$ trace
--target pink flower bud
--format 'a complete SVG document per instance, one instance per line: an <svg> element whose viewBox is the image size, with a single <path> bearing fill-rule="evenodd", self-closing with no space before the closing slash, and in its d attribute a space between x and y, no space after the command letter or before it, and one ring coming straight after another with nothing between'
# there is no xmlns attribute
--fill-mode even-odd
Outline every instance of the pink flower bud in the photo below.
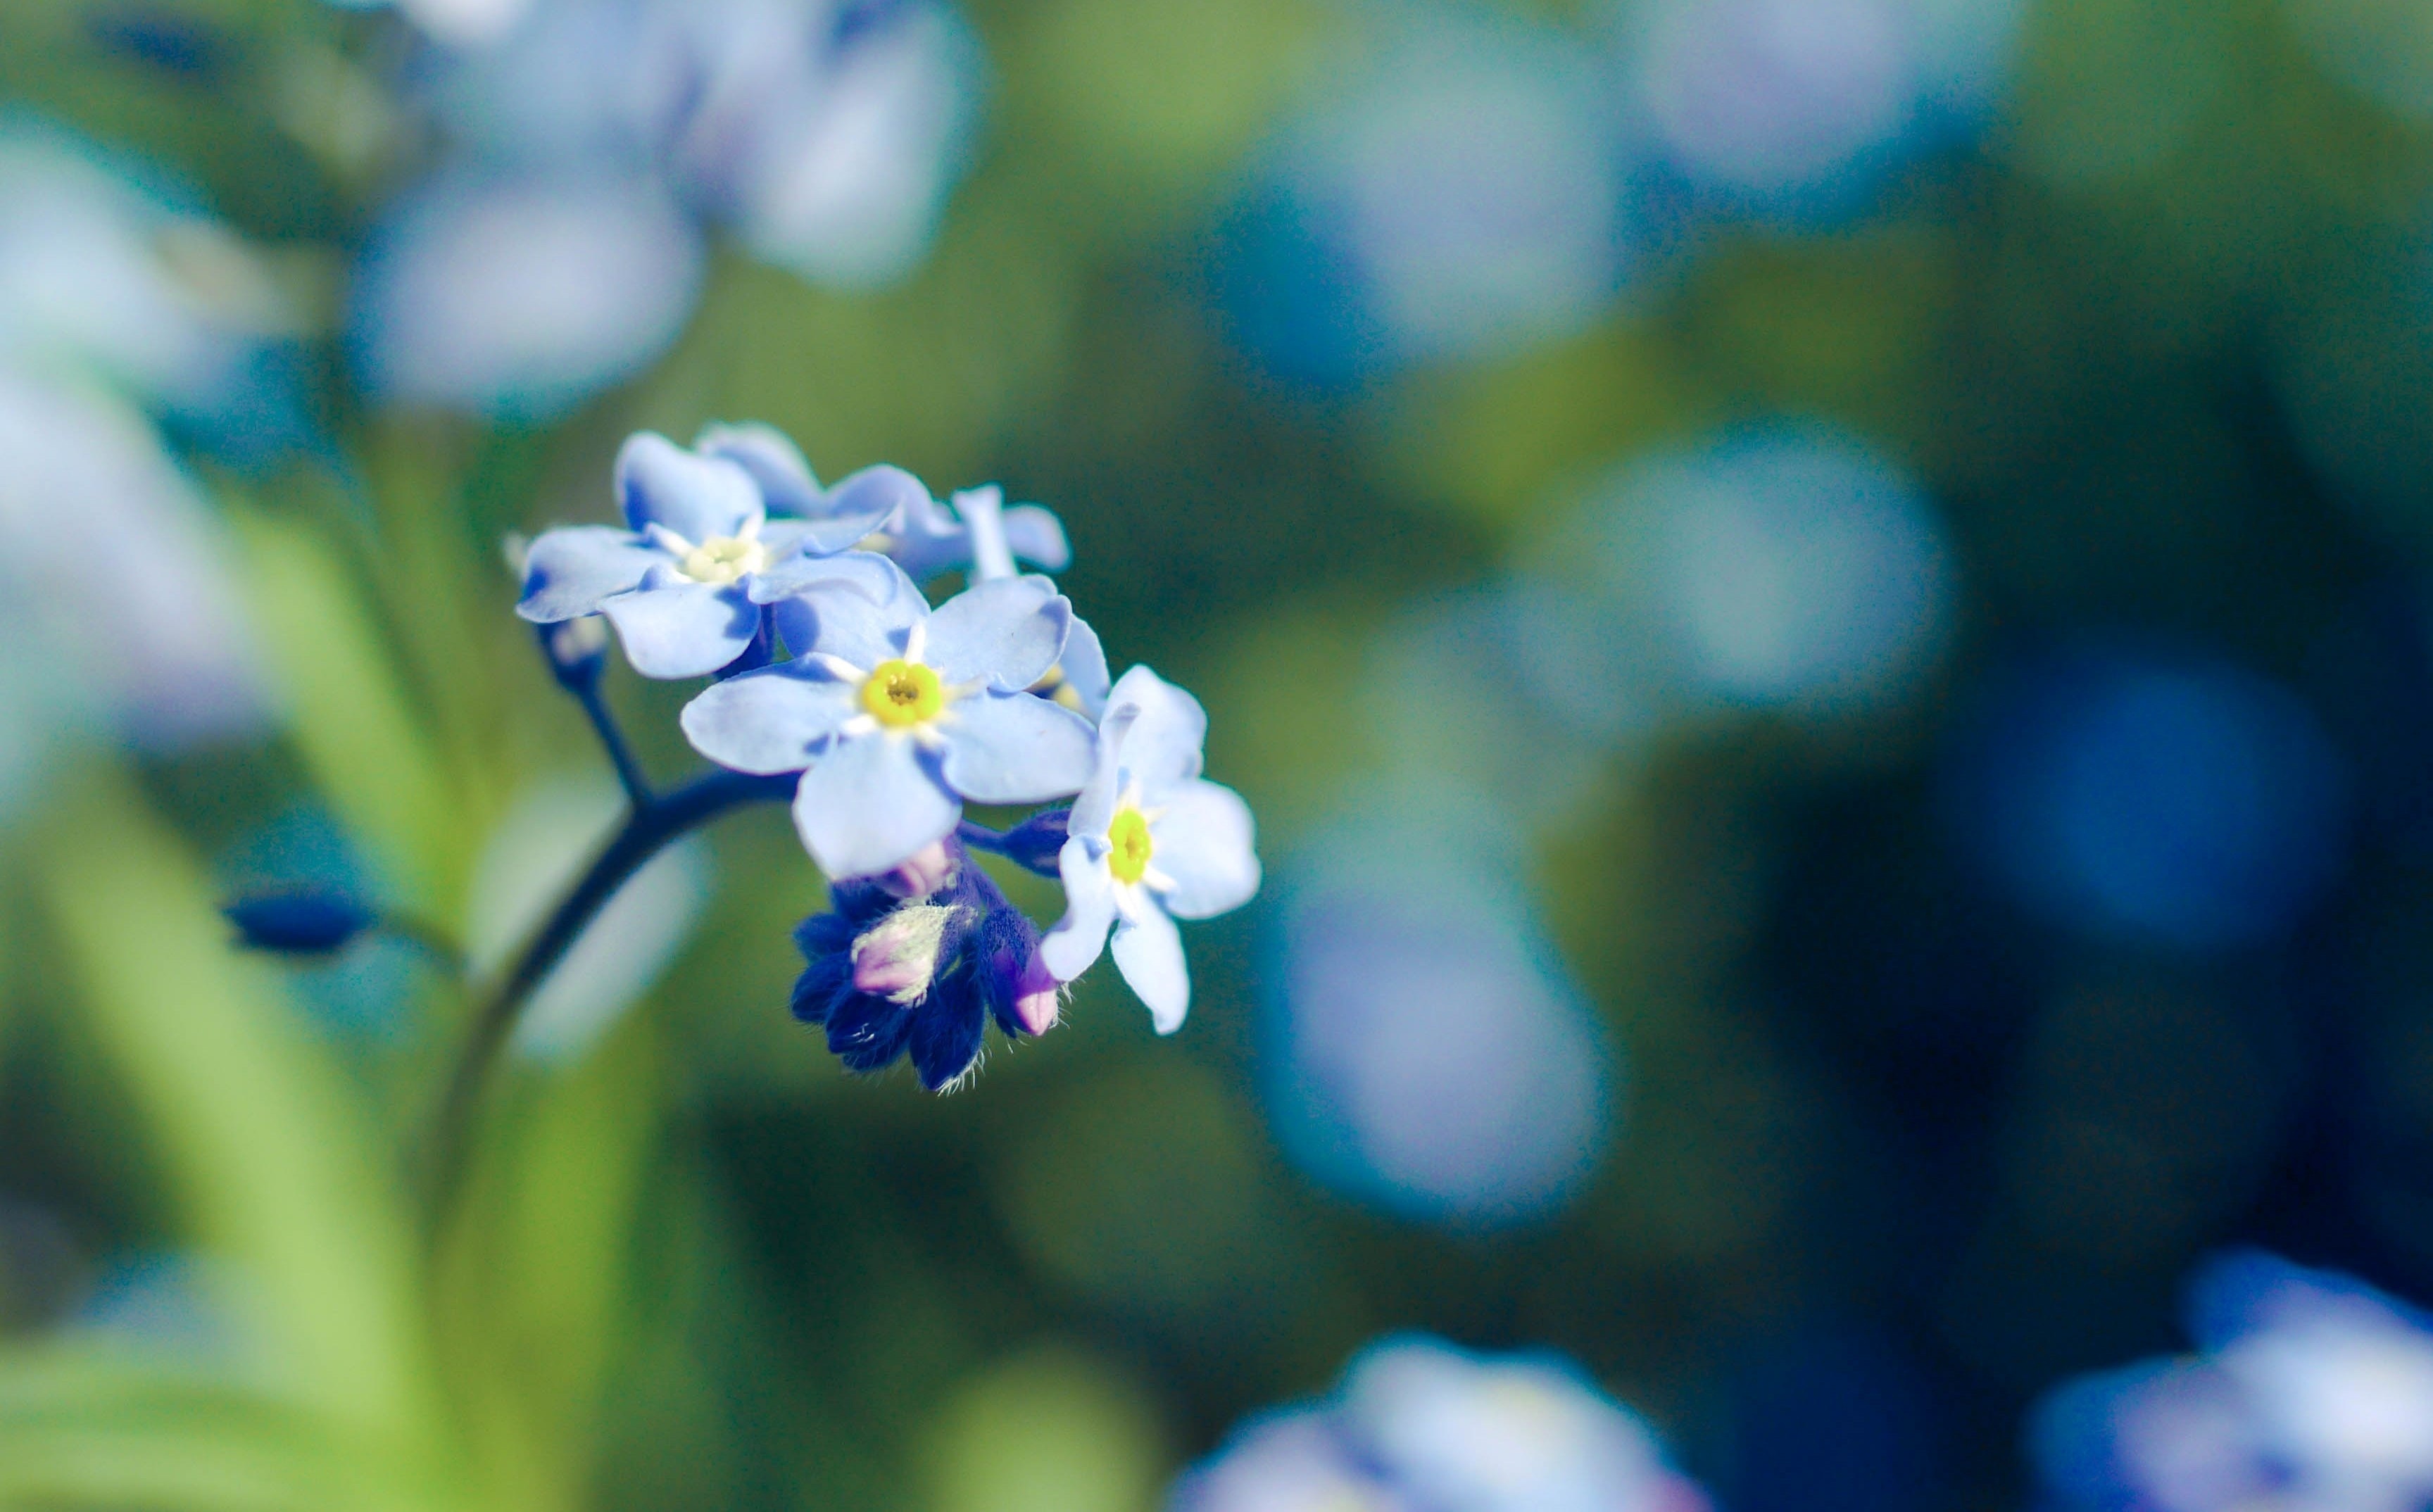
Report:
<svg viewBox="0 0 2433 1512"><path fill-rule="evenodd" d="M872 879L884 891L896 897L915 901L927 898L951 882L958 872L958 857L944 841L929 844L890 872L882 874Z"/></svg>

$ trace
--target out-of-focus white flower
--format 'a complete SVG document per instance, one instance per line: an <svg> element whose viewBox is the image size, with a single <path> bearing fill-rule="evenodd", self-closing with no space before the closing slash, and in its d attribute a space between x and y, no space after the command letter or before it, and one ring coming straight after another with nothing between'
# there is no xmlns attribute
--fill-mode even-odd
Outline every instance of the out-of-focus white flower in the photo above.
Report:
<svg viewBox="0 0 2433 1512"><path fill-rule="evenodd" d="M1662 1463L1659 1448L1642 1421L1587 1385L1572 1369L1545 1358L1482 1358L1416 1335L1372 1347L1347 1373L1338 1416L1344 1434L1421 1506L1476 1512L1608 1512L1614 1508L1693 1506L1676 1496L1688 1487Z"/></svg>

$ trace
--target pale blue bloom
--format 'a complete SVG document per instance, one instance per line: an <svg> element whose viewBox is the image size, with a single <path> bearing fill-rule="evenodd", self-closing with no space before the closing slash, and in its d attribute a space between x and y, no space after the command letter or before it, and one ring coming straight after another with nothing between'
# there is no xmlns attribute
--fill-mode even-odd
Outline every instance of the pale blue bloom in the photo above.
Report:
<svg viewBox="0 0 2433 1512"><path fill-rule="evenodd" d="M955 493L947 505L925 495L911 503L883 542L873 543L896 560L913 579L925 582L946 571L968 569L973 581L1015 576L1017 558L1053 573L1069 566L1070 550L1061 523L1052 513L1035 503L1005 507L1001 487L992 484Z"/></svg>
<svg viewBox="0 0 2433 1512"><path fill-rule="evenodd" d="M783 595L795 599L795 615L808 616L810 603L841 589L879 597L893 593L896 574L878 557L844 550L900 511L904 499L924 492L910 476L893 468L871 468L818 501L818 518L773 518L754 473L727 455L685 450L654 433L639 433L624 443L616 465L616 492L630 529L578 525L548 531L531 544L519 615L537 623L553 623L597 612L615 624L630 662L645 675L666 679L706 675L737 661L762 633L762 604ZM794 627L808 644L809 620Z"/></svg>
<svg viewBox="0 0 2433 1512"><path fill-rule="evenodd" d="M965 569L973 582L1018 576L1017 559L1049 571L1062 571L1070 562L1070 549L1061 523L1051 512L1036 504L1004 505L1002 489L995 484L957 493L944 504L898 468L868 468L824 493L801 452L781 433L762 424L709 427L695 442L698 451L734 462L753 476L772 510L815 521L858 517L870 496L856 486L877 473L889 476L890 500L900 507L868 532L862 547L890 555L915 582L925 583L947 571ZM1098 696L1105 692L1102 653L1097 657Z"/></svg>
<svg viewBox="0 0 2433 1512"><path fill-rule="evenodd" d="M1151 1011L1158 1033L1172 1033L1182 1024L1189 1003L1188 975L1175 919L1204 919L1237 909L1255 893L1261 879L1251 812L1234 790L1200 778L1206 715L1194 698L1136 665L1114 687L1099 728L1096 762L1069 817L1067 841L1059 857L1068 910L1042 942L1042 958L1060 979L1070 981L1097 960L1114 927L1113 954L1127 981Z"/></svg>
<svg viewBox="0 0 2433 1512"><path fill-rule="evenodd" d="M697 302L708 229L726 229L754 255L825 285L869 286L904 277L924 255L962 162L978 99L978 46L956 11L930 0L870 7L841 0L415 0L403 8L446 46L422 53L406 91L431 109L449 145L440 169L374 236L353 301L357 362L377 394L518 416L555 413L649 364L672 343Z"/></svg>
<svg viewBox="0 0 2433 1512"><path fill-rule="evenodd" d="M576 164L454 169L438 174L393 205L368 238L350 300L349 342L364 382L376 398L524 418L556 415L600 388L640 372L674 340L692 311L706 271L706 244L680 200L658 179L603 159Z"/></svg>
<svg viewBox="0 0 2433 1512"><path fill-rule="evenodd" d="M2116 1512L2411 1512L2433 1500L2433 1334L2424 1316L2345 1276L2306 1270L2266 1254L2248 1252L2218 1259L2200 1271L2189 1291L2190 1323L2203 1355L2150 1362L2068 1383L2041 1405L2031 1432L2031 1450L2055 1506Z"/></svg>
<svg viewBox="0 0 2433 1512"><path fill-rule="evenodd" d="M1280 1146L1294 1163L1331 1189L1393 1213L1469 1230L1526 1221L1557 1210L1578 1195L1612 1142L1623 1062L1534 911L1524 879L1528 847L1521 830L1482 790L1405 780L1379 786L1363 806L1329 819L1278 867L1259 1045L1264 1101Z"/></svg>
<svg viewBox="0 0 2433 1512"><path fill-rule="evenodd" d="M1260 1419L1178 1483L1168 1502L1170 1512L1704 1512L1711 1505L1699 1487L1671 1468L1644 1421L1600 1392L1566 1362L1553 1356L1479 1356L1422 1334L1386 1339L1353 1362L1337 1394L1315 1405Z"/></svg>
<svg viewBox="0 0 2433 1512"><path fill-rule="evenodd" d="M792 661L745 673L707 688L683 710L681 724L697 751L726 767L759 774L804 771L793 808L797 829L815 861L832 879L870 875L894 868L957 828L963 800L995 804L1033 803L1074 793L1090 773L1091 731L1081 716L1026 691L1056 664L1073 622L1069 603L1036 575L982 582L932 612L910 579L885 558L866 557L891 581L884 593L831 592L809 620L798 600L777 603L778 624L798 653Z"/></svg>

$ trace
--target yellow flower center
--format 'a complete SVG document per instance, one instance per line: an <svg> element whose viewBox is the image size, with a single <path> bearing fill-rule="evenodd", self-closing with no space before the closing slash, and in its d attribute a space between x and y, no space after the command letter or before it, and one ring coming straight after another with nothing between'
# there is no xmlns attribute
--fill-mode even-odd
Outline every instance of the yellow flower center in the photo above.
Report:
<svg viewBox="0 0 2433 1512"><path fill-rule="evenodd" d="M1148 820L1138 808L1127 807L1118 811L1111 823L1108 837L1112 848L1108 860L1109 872L1118 880L1129 885L1138 885L1147 873L1154 850Z"/></svg>
<svg viewBox="0 0 2433 1512"><path fill-rule="evenodd" d="M766 565L767 551L759 542L737 537L712 537L687 552L679 564L679 571L695 582L718 586L728 586L746 574L759 570Z"/></svg>
<svg viewBox="0 0 2433 1512"><path fill-rule="evenodd" d="M863 707L885 726L907 728L933 720L944 709L944 692L936 672L930 667L898 658L885 662L874 669L861 686L859 696Z"/></svg>

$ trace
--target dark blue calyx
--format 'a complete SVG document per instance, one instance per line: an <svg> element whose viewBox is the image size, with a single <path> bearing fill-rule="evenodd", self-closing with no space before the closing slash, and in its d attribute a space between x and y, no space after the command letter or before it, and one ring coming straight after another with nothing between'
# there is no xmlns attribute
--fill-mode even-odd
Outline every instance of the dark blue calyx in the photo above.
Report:
<svg viewBox="0 0 2433 1512"><path fill-rule="evenodd" d="M297 957L333 953L379 923L378 914L347 894L322 889L299 888L253 895L224 905L222 912L237 931L238 943L247 947Z"/></svg>
<svg viewBox="0 0 2433 1512"><path fill-rule="evenodd" d="M1059 858L1068 836L1069 807L1042 811L999 836L967 821L959 832L963 841L1004 857L1034 874L1052 878L1059 875Z"/></svg>
<svg viewBox="0 0 2433 1512"><path fill-rule="evenodd" d="M991 1017L1010 1038L1029 1033L1016 1008L1038 945L1038 929L1003 894L957 841L946 841L951 862L945 880L925 895L898 897L871 881L846 881L831 888L832 911L805 919L794 934L808 963L792 991L791 1009L798 1020L825 1028L828 1047L851 1071L876 1072L909 1055L924 1087L936 1092L959 1084L977 1063Z"/></svg>

